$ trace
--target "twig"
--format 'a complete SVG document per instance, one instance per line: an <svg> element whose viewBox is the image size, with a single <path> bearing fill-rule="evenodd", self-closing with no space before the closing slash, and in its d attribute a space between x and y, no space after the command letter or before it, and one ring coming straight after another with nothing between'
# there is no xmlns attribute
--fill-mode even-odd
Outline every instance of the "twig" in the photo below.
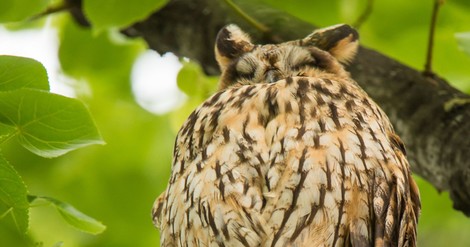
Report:
<svg viewBox="0 0 470 247"><path fill-rule="evenodd" d="M367 4L365 9L364 10L353 25L353 26L358 29L366 22L370 15L371 15L374 2L374 0L367 0Z"/></svg>
<svg viewBox="0 0 470 247"><path fill-rule="evenodd" d="M423 75L430 77L434 77L434 74L432 70L432 65L433 49L434 43L435 29L437 21L438 11L441 5L444 4L444 0L435 0L432 12L431 22L430 27L428 39L427 54L426 61L423 73Z"/></svg>
<svg viewBox="0 0 470 247"><path fill-rule="evenodd" d="M250 24L260 31L265 34L269 34L271 32L270 28L256 20L250 16L234 3L233 2L232 0L225 0L225 1L233 10Z"/></svg>
<svg viewBox="0 0 470 247"><path fill-rule="evenodd" d="M55 6L51 6L47 7L44 11L35 15L28 19L28 21L33 21L39 19L48 15L56 13L70 9L72 6L66 1L61 3L60 4Z"/></svg>

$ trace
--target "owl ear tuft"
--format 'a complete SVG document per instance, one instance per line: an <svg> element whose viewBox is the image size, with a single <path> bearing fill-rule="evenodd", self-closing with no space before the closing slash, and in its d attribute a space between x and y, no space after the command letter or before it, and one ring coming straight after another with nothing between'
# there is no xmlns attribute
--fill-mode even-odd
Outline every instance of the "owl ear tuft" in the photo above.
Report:
<svg viewBox="0 0 470 247"><path fill-rule="evenodd" d="M221 29L218 34L216 39L215 50L216 59L219 65L221 70L224 71L228 64L233 60L239 57L243 54L252 50L254 47L248 35L244 32L236 25L230 24Z"/></svg>
<svg viewBox="0 0 470 247"><path fill-rule="evenodd" d="M358 47L358 43L359 35L357 31L349 25L345 24L340 24L316 30L311 34L299 42L304 46L308 46L312 45L328 52L336 58L339 62L343 63L347 63L351 61L354 57L357 51Z"/></svg>

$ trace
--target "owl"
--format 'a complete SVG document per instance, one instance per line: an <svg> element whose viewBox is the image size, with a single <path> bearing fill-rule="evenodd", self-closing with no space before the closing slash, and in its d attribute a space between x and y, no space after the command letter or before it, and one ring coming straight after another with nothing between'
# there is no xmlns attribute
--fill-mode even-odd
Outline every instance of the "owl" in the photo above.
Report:
<svg viewBox="0 0 470 247"><path fill-rule="evenodd" d="M152 211L154 223L161 232L161 246L399 246L416 246L417 223L420 210L419 190L412 178L403 143L395 133L386 115L349 75L342 64L352 60L358 47L358 33L350 26L342 24L318 30L303 39L278 44L254 45L248 35L235 25L228 25L221 30L216 38L215 52L221 71L219 90L199 106L188 118L178 133L175 144L171 174L167 188L157 199Z"/></svg>

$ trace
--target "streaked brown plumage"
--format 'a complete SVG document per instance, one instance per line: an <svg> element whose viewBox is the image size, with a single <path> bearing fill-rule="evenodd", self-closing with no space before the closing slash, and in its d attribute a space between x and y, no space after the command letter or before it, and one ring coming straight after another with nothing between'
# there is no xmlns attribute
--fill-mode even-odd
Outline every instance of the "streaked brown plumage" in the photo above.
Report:
<svg viewBox="0 0 470 247"><path fill-rule="evenodd" d="M216 44L216 56L222 71L219 91L209 98L191 114L179 132L175 144L172 172L168 187L156 201L153 212L155 225L161 230L161 246L416 246L416 228L420 209L419 192L411 176L403 145L384 113L351 78L340 63L352 59L357 48L357 32L345 24L318 30L304 39L275 45L253 45L246 34L233 24L220 31Z"/></svg>

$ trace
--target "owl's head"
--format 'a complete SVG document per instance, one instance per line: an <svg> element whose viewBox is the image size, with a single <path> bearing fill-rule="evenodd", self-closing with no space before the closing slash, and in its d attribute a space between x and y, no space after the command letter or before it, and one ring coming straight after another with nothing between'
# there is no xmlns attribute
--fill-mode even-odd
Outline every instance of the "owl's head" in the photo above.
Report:
<svg viewBox="0 0 470 247"><path fill-rule="evenodd" d="M342 24L329 27L317 30L303 39L278 44L258 45L254 45L247 34L241 30L238 26L232 24L223 28L217 36L215 48L216 58L222 72L219 88L223 89L235 84L272 83L291 76L302 76L317 77L324 73L334 74L338 76L349 76L340 63L348 63L354 56L358 47L358 35L357 31L348 25Z"/></svg>

